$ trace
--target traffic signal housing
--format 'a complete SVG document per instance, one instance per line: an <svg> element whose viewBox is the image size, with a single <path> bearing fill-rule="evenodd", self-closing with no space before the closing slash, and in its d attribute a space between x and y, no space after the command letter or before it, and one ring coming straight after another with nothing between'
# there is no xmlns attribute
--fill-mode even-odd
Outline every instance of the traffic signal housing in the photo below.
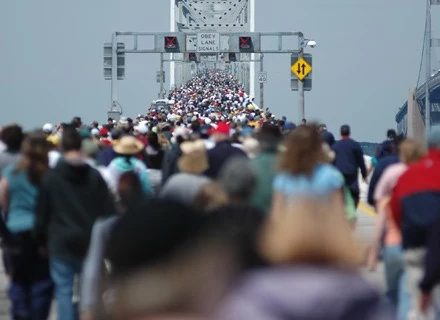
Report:
<svg viewBox="0 0 440 320"><path fill-rule="evenodd" d="M252 37L248 36L240 36L239 39L239 48L240 52L253 52L253 46Z"/></svg>
<svg viewBox="0 0 440 320"><path fill-rule="evenodd" d="M177 53L184 52L186 47L185 42L185 37L184 33L174 32L169 33L155 34L155 51L165 53Z"/></svg>
<svg viewBox="0 0 440 320"><path fill-rule="evenodd" d="M199 61L198 60L197 55L198 54L194 52L190 52L189 54L188 52L188 61L195 62Z"/></svg>
<svg viewBox="0 0 440 320"><path fill-rule="evenodd" d="M257 53L261 51L261 33L251 32L241 33L235 34L230 37L229 46L229 52L236 53Z"/></svg>
<svg viewBox="0 0 440 320"><path fill-rule="evenodd" d="M179 45L178 40L176 36L165 36L164 39L164 48L166 52L179 52Z"/></svg>
<svg viewBox="0 0 440 320"><path fill-rule="evenodd" d="M237 58L236 53L229 53L228 56L228 61L231 62L236 62L237 60Z"/></svg>

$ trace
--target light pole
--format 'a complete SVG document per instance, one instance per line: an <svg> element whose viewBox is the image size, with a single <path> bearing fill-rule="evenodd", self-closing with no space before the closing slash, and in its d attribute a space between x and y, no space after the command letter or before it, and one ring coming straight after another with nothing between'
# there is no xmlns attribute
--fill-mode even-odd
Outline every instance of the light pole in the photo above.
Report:
<svg viewBox="0 0 440 320"><path fill-rule="evenodd" d="M299 104L298 108L299 120L299 124L304 118L305 120L305 101L304 88L304 84L303 80L298 80ZM298 32L298 53L299 59L303 58L304 50L307 46L308 47L314 48L316 45L316 41L310 39L306 39L304 38L304 34L302 32Z"/></svg>
<svg viewBox="0 0 440 320"><path fill-rule="evenodd" d="M262 81L260 81L260 108L263 109L264 109L264 82ZM260 73L263 73L264 71L264 63L263 65L264 54L260 54Z"/></svg>
<svg viewBox="0 0 440 320"><path fill-rule="evenodd" d="M425 45L426 74L425 89L425 125L426 135L428 135L430 131L431 123L431 107L429 93L429 87L431 75L431 16L431 0L427 0L426 24Z"/></svg>

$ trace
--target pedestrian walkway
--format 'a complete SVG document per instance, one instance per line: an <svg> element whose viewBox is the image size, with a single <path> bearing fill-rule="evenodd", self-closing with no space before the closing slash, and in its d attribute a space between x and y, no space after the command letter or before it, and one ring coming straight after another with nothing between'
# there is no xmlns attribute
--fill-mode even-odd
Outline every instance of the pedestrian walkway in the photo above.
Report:
<svg viewBox="0 0 440 320"><path fill-rule="evenodd" d="M356 235L359 240L365 249L371 242L374 233L376 214L373 209L369 206L361 202L358 209L358 221L356 229ZM362 274L365 278L382 292L385 292L385 286L383 264L379 263L376 272L371 272L365 269L361 270Z"/></svg>

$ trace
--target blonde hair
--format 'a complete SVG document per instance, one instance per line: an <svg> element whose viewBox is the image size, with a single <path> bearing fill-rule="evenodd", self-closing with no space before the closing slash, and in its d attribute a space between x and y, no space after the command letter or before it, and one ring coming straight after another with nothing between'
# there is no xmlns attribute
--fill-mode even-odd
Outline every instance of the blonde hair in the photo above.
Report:
<svg viewBox="0 0 440 320"><path fill-rule="evenodd" d="M399 154L402 162L406 164L410 164L415 162L421 159L424 155L426 151L425 150L421 144L415 140L410 138L406 138L399 146Z"/></svg>
<svg viewBox="0 0 440 320"><path fill-rule="evenodd" d="M215 210L229 203L229 198L227 194L220 184L216 182L210 182L202 186L197 194L193 203L195 208L202 211L207 212Z"/></svg>
<svg viewBox="0 0 440 320"><path fill-rule="evenodd" d="M312 198L300 199L286 206L283 215L268 221L259 239L259 246L261 255L274 264L316 264L339 265L347 267L355 267L362 261L361 251L357 244L341 209L330 201Z"/></svg>

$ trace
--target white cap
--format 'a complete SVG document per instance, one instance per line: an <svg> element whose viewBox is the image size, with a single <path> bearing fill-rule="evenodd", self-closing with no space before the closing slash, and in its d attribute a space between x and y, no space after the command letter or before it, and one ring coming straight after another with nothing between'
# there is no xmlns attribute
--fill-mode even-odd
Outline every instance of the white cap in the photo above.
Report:
<svg viewBox="0 0 440 320"><path fill-rule="evenodd" d="M178 136L182 136L184 137L188 135L189 133L187 129L187 128L180 126L176 128L175 129L173 133L173 136L177 137Z"/></svg>
<svg viewBox="0 0 440 320"><path fill-rule="evenodd" d="M137 125L139 126L135 126L134 129L134 130L139 132L139 133L144 135L145 134L148 132L148 127L144 125Z"/></svg>
<svg viewBox="0 0 440 320"><path fill-rule="evenodd" d="M47 123L43 125L42 130L47 133L52 133L52 132L54 128L53 124L49 123Z"/></svg>
<svg viewBox="0 0 440 320"><path fill-rule="evenodd" d="M95 128L94 127L91 131L91 135L99 135L99 129Z"/></svg>

